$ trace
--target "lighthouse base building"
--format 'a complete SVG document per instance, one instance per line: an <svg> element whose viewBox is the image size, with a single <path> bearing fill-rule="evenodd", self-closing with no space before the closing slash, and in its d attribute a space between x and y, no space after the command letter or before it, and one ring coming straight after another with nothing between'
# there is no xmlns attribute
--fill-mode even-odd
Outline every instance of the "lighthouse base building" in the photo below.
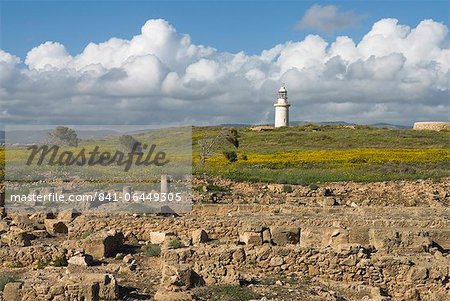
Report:
<svg viewBox="0 0 450 301"><path fill-rule="evenodd" d="M277 101L274 105L275 109L275 125L274 123L275 128L280 127L289 126L289 109L290 105L288 102L287 92L286 88L283 86L279 89L278 93L278 97Z"/></svg>

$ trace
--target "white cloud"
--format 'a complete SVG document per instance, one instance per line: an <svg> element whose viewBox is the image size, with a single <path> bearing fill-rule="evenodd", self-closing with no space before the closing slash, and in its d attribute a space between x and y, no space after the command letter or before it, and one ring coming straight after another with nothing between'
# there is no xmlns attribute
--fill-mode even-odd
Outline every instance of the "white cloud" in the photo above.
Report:
<svg viewBox="0 0 450 301"><path fill-rule="evenodd" d="M113 38L99 44L91 43L79 54L71 56L62 45L56 42L47 42L30 50L25 60L25 65L20 65L20 59L0 49L0 102L3 123L82 123L99 124L204 123L237 123L272 122L274 100L277 88L283 81L287 84L291 105L292 120L343 120L363 123L382 122L409 124L416 120L429 120L447 119L450 114L449 102L450 56L447 40L448 30L445 25L426 19L415 28L401 25L394 19L383 19L375 23L359 43L346 36L339 36L332 44L317 35L310 35L301 41L288 41L263 51L260 55L248 56L243 51L235 54L220 52L211 47L193 44L188 35L180 34L165 20L150 20L144 24L140 34L129 40Z"/></svg>
<svg viewBox="0 0 450 301"><path fill-rule="evenodd" d="M336 6L332 5L327 5L323 6L316 4L308 9L303 16L296 26L297 29L303 29L308 28L330 33L342 29L357 26L362 16L355 15L352 11L340 11Z"/></svg>
<svg viewBox="0 0 450 301"><path fill-rule="evenodd" d="M66 67L67 63L71 61L72 57L68 54L65 48L62 44L55 42L48 41L43 44L39 45L28 52L25 62L30 69L40 70L61 69Z"/></svg>

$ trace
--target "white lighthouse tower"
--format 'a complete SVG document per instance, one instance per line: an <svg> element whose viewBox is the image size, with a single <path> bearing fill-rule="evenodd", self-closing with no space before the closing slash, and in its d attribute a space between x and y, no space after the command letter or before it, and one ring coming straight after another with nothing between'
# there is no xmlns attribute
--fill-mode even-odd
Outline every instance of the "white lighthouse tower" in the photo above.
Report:
<svg viewBox="0 0 450 301"><path fill-rule="evenodd" d="M274 105L275 109L275 128L279 127L288 126L289 124L289 109L290 105L288 102L287 91L284 85L279 89L278 93L278 97L277 101Z"/></svg>

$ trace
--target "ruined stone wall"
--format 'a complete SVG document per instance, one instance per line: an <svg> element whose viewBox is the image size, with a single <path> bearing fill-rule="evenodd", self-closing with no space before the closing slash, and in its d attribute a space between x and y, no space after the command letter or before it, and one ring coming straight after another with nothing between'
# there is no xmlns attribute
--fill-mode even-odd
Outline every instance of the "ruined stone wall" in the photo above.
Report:
<svg viewBox="0 0 450 301"><path fill-rule="evenodd" d="M430 130L435 131L450 130L450 122L415 122L413 126L413 129L416 130Z"/></svg>
<svg viewBox="0 0 450 301"><path fill-rule="evenodd" d="M448 260L424 262L413 256L409 257L400 257L380 252L353 244L342 244L334 248L329 247L320 249L315 248L303 247L297 245L275 246L268 244L254 246L240 245L225 247L207 245L185 249L167 250L163 255L163 264L170 266L174 269L180 265L191 265L193 270L208 285L223 283L235 284L242 280L253 282L260 275L269 278L275 275L295 275L300 282L316 277L332 281L343 281L357 283L386 290L397 300L403 300L405 294L416 294L420 300L442 300L449 292L448 282L450 275Z"/></svg>

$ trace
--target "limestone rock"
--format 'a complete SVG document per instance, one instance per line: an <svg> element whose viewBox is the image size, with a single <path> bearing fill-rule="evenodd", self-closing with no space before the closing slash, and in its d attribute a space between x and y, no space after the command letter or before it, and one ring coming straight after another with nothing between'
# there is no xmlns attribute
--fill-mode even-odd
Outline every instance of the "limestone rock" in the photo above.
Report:
<svg viewBox="0 0 450 301"><path fill-rule="evenodd" d="M114 231L103 232L93 235L84 243L84 247L87 253L98 259L106 257L114 257L123 247L124 239L123 232Z"/></svg>
<svg viewBox="0 0 450 301"><path fill-rule="evenodd" d="M183 290L185 290L193 286L194 273L190 265L186 264L170 264L164 263L162 271L162 286L165 288L169 288L175 286Z"/></svg>
<svg viewBox="0 0 450 301"><path fill-rule="evenodd" d="M246 258L245 250L243 248L239 248L234 251L232 256L233 260L233 262L239 264L244 262Z"/></svg>
<svg viewBox="0 0 450 301"><path fill-rule="evenodd" d="M2 236L2 241L3 241L11 247L14 246L22 247L26 247L31 245L31 241L33 237L32 235L26 232L20 231L12 231Z"/></svg>
<svg viewBox="0 0 450 301"><path fill-rule="evenodd" d="M62 220L68 221L72 221L75 218L80 215L80 213L74 209L71 209L69 210L58 212L57 217L57 219Z"/></svg>
<svg viewBox="0 0 450 301"><path fill-rule="evenodd" d="M94 262L93 257L87 254L79 254L69 258L68 263L73 265L86 266L91 266L93 263Z"/></svg>
<svg viewBox="0 0 450 301"><path fill-rule="evenodd" d="M202 229L197 229L191 233L192 241L193 244L205 243L209 240L208 237L207 232Z"/></svg>
<svg viewBox="0 0 450 301"><path fill-rule="evenodd" d="M118 289L118 285L116 279L112 274L93 273L91 274L87 274L83 276L84 283L99 283L99 295L100 299L105 300L117 300Z"/></svg>
<svg viewBox="0 0 450 301"><path fill-rule="evenodd" d="M166 237L167 236L172 234L173 233L165 232L150 232L150 240L151 244L161 244L165 241Z"/></svg>
<svg viewBox="0 0 450 301"><path fill-rule="evenodd" d="M263 243L270 243L271 241L271 234L269 229L264 229L262 232L262 239Z"/></svg>
<svg viewBox="0 0 450 301"><path fill-rule="evenodd" d="M45 219L44 222L45 227L48 233L52 235L67 234L68 232L68 227L65 221L57 219Z"/></svg>
<svg viewBox="0 0 450 301"><path fill-rule="evenodd" d="M5 285L3 292L3 297L4 301L20 301L22 300L22 296L21 292L22 284L21 282L10 282Z"/></svg>
<svg viewBox="0 0 450 301"><path fill-rule="evenodd" d="M297 227L271 227L270 229L272 242L277 245L282 246L286 245L287 244L295 244L299 243L300 239L300 229Z"/></svg>
<svg viewBox="0 0 450 301"><path fill-rule="evenodd" d="M369 234L369 241L376 249L381 251L390 252L394 249L399 246L401 241L399 232L395 230L391 229L370 229Z"/></svg>
<svg viewBox="0 0 450 301"><path fill-rule="evenodd" d="M273 257L270 261L270 265L275 267L277 266L281 266L284 262L283 258L279 256L275 257Z"/></svg>
<svg viewBox="0 0 450 301"><path fill-rule="evenodd" d="M43 229L43 227L37 223L36 223L30 219L27 215L19 214L17 214L13 216L11 226L15 226L23 231L28 232L30 232L37 229Z"/></svg>
<svg viewBox="0 0 450 301"><path fill-rule="evenodd" d="M247 245L261 245L262 243L262 238L261 233L257 232L244 232L240 234L239 239L239 240Z"/></svg>

